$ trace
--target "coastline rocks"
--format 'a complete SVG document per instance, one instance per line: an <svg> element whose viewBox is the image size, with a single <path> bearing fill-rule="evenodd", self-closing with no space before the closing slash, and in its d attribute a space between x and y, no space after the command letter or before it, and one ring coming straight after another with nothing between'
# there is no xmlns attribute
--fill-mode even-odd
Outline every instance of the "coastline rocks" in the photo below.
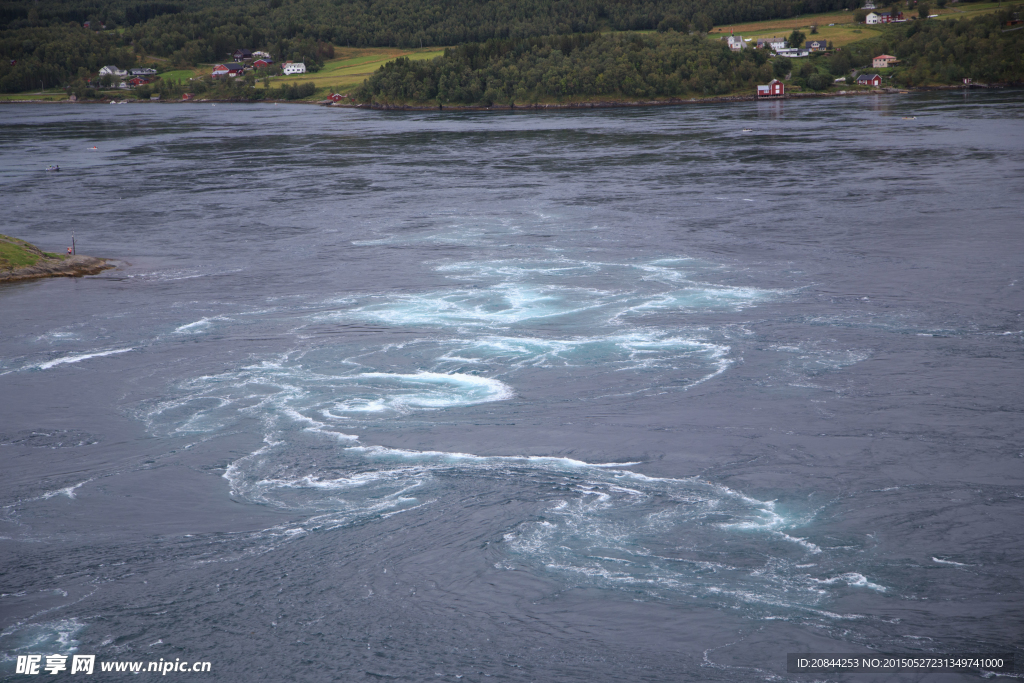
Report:
<svg viewBox="0 0 1024 683"><path fill-rule="evenodd" d="M0 283L50 277L74 277L97 274L114 266L107 263L105 259L82 255L64 257L44 252L34 245L16 238L0 235L0 246L4 247L0 261ZM27 265L13 265L21 262Z"/></svg>
<svg viewBox="0 0 1024 683"><path fill-rule="evenodd" d="M76 255L64 260L42 259L34 265L6 270L0 270L0 283L48 277L74 277L97 274L114 266L106 263L105 259L81 255Z"/></svg>

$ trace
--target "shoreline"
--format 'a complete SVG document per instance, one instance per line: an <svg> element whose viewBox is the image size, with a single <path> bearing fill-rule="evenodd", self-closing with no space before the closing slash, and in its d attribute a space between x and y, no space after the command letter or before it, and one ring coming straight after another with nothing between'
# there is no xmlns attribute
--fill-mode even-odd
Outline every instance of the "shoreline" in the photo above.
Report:
<svg viewBox="0 0 1024 683"><path fill-rule="evenodd" d="M678 106L692 104L706 104L736 102L781 102L789 100L872 95L888 95L975 89L982 90L995 90L1017 87L1022 84L987 84L928 86L913 88L886 87L867 90L843 90L835 91L787 93L784 97L772 98L759 98L755 95L728 95L697 98L669 98L657 100L590 100L560 103L541 103L521 105L494 104L490 105L435 105L413 104L357 103L321 103L321 106L398 111L537 111L571 109L595 109L637 107Z"/></svg>
<svg viewBox="0 0 1024 683"><path fill-rule="evenodd" d="M47 259L43 262L38 262L33 265L0 271L0 284L52 277L78 277L98 274L104 270L114 268L114 265L107 263L107 259L81 255L76 255L64 260Z"/></svg>
<svg viewBox="0 0 1024 683"><path fill-rule="evenodd" d="M345 108L396 111L537 111L569 109L596 109L638 107L678 106L692 104L762 101L775 101L868 95L905 94L943 91L994 90L1021 87L1022 83L1001 83L997 84L942 85L902 88L890 87L865 90L852 90L788 93L783 98L759 98L755 95L724 95L720 96L647 100L583 100L579 101L525 104L457 105L368 103L318 101L278 100L205 99L199 100L115 100L105 99L92 101L48 100L29 99L19 100L0 100L0 104L79 104L94 105L116 103L149 104L290 104Z"/></svg>

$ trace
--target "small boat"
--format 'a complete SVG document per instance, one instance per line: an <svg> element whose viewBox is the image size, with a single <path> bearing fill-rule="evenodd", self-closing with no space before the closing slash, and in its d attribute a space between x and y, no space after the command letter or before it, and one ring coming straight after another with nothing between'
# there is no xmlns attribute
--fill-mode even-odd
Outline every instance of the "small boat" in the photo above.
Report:
<svg viewBox="0 0 1024 683"><path fill-rule="evenodd" d="M902 117L902 120L916 120L917 117L916 116L912 116L908 117L904 116L906 117Z"/></svg>
<svg viewBox="0 0 1024 683"><path fill-rule="evenodd" d="M745 128L741 130L743 131L741 132L753 132L753 129Z"/></svg>
<svg viewBox="0 0 1024 683"><path fill-rule="evenodd" d="M60 169L59 165L51 165L46 168L46 171L60 171Z"/></svg>

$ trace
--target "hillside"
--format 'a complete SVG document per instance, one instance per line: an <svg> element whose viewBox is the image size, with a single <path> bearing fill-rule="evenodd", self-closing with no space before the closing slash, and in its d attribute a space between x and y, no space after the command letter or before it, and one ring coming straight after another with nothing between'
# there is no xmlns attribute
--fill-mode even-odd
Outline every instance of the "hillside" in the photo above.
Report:
<svg viewBox="0 0 1024 683"><path fill-rule="evenodd" d="M855 7L859 0L286 0L197 1L117 0L39 0L33 3L7 1L0 6L0 92L18 92L86 80L106 63L128 68L156 57L177 68L222 61L236 48L265 49L279 60L304 61L313 73L332 57L334 48L380 47L425 48L499 39L514 39L589 32L668 29L707 32L716 24L754 21Z"/></svg>
<svg viewBox="0 0 1024 683"><path fill-rule="evenodd" d="M870 33L875 37L848 44L842 49L798 59L770 58L766 50L746 49L733 53L723 41L673 32L649 34L594 34L515 41L494 40L447 50L443 57L421 63L401 58L382 67L356 92L360 101L377 104L449 104L482 106L587 100L656 99L733 94L753 94L756 83L765 83L773 76L790 79L788 84L825 92L856 69L879 71L888 85L919 86L961 83L964 77L983 83L1024 82L1024 31L1004 28L1022 11L1017 7L971 19L923 20L891 25ZM893 68L871 69L873 56L885 53L895 55L901 61Z"/></svg>

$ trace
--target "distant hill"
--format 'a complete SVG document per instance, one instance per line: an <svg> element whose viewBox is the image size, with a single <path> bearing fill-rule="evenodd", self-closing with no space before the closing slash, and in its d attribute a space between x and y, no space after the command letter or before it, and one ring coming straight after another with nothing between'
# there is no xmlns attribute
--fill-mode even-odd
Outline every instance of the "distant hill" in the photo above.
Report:
<svg viewBox="0 0 1024 683"><path fill-rule="evenodd" d="M854 69L870 69L874 55L891 53L900 59L895 67L882 69L885 85L916 86L960 84L965 77L986 84L1024 82L1024 30L1015 30L1024 9L1017 6L971 19L922 20L888 26L877 37L849 44L841 50L825 52L804 59L770 58L766 50L746 49L733 53L724 42L673 32L649 34L595 34L515 40L492 40L479 44L465 44L445 51L444 56L429 61L393 60L374 73L355 94L360 101L381 105L526 105L543 102L641 100L747 93L752 96L755 85L790 75L788 85L826 92Z"/></svg>
<svg viewBox="0 0 1024 683"><path fill-rule="evenodd" d="M171 65L184 66L222 61L236 48L265 49L277 58L305 61L314 70L333 54L333 46L427 47L486 41L493 38L514 39L588 32L666 29L708 31L713 25L784 17L856 7L860 0L239 0L38 0L0 3L0 92L16 92L44 86L62 86L78 78L87 79L105 64L132 67L140 54L170 59Z"/></svg>

